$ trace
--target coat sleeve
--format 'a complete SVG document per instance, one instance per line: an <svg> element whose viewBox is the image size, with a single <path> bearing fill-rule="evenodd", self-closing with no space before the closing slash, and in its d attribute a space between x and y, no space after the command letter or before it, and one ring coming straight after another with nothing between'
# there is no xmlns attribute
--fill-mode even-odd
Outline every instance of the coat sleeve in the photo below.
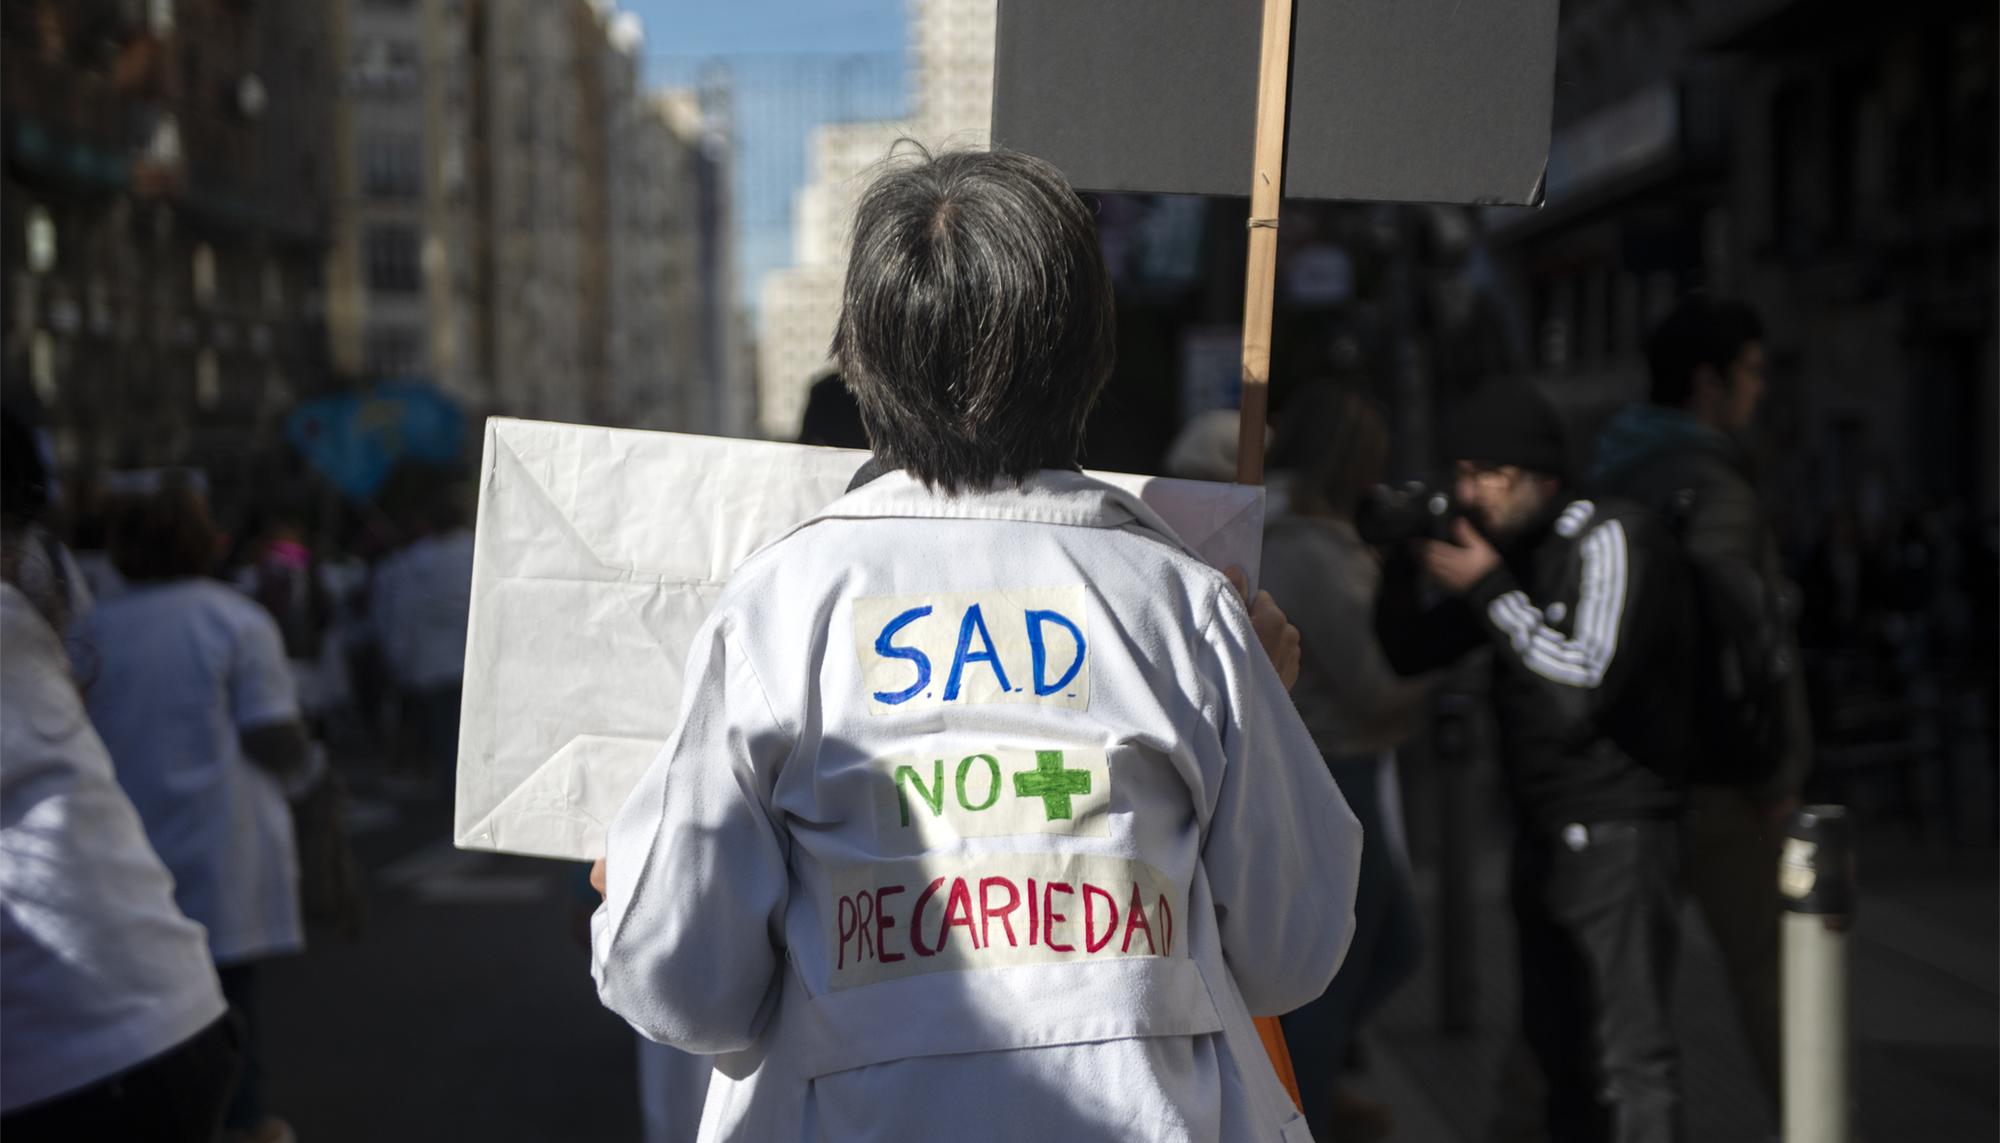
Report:
<svg viewBox="0 0 2000 1143"><path fill-rule="evenodd" d="M1483 637L1475 620L1461 599L1446 596L1427 606L1420 596L1421 574L1406 544L1391 552L1383 572L1375 606L1375 633L1386 662L1400 676L1411 677L1446 668L1483 644Z"/></svg>
<svg viewBox="0 0 2000 1143"><path fill-rule="evenodd" d="M607 836L607 893L592 920L593 972L601 1000L648 1038L701 1055L743 1050L755 1042L776 996L783 959L782 925L788 894L786 848L770 807L770 791L795 739L771 706L752 665L729 636L726 619L718 612L697 636L688 660L679 726L621 810Z"/></svg>
<svg viewBox="0 0 2000 1143"><path fill-rule="evenodd" d="M300 717L296 685L277 622L260 605L244 599L229 613L232 633L227 671L228 698L233 726L240 731L299 721Z"/></svg>
<svg viewBox="0 0 2000 1143"><path fill-rule="evenodd" d="M1253 1014L1275 1015L1297 1008L1322 994L1345 954L1353 929L1353 907L1363 838L1360 828L1256 637L1241 602L1225 589L1205 632L1216 717L1220 731L1221 773L1203 845L1203 862L1214 898L1223 949L1242 995Z"/></svg>
<svg viewBox="0 0 2000 1143"><path fill-rule="evenodd" d="M1522 669L1524 676L1539 682L1547 724L1566 742L1589 738L1599 712L1621 700L1630 688L1658 684L1657 661L1651 674L1646 667L1673 632L1685 633L1690 620L1685 579L1655 551L1635 546L1623 522L1612 518L1593 527L1581 540L1582 577L1570 635L1558 630L1503 566L1473 586L1467 598L1483 621L1496 655Z"/></svg>

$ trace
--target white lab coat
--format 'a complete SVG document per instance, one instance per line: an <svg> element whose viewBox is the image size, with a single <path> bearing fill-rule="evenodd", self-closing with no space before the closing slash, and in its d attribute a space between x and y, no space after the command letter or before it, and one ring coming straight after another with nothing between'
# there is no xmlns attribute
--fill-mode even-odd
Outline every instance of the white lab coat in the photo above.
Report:
<svg viewBox="0 0 2000 1143"><path fill-rule="evenodd" d="M1224 578L1189 555L1140 501L1078 473L1042 472L1021 487L946 498L895 472L851 493L740 567L690 651L680 725L609 831L607 900L593 919L594 973L602 1000L650 1038L718 1058L701 1126L703 1140L1023 1139L1300 1140L1308 1137L1257 1038L1250 1016L1287 1012L1320 994L1349 940L1361 833Z"/></svg>

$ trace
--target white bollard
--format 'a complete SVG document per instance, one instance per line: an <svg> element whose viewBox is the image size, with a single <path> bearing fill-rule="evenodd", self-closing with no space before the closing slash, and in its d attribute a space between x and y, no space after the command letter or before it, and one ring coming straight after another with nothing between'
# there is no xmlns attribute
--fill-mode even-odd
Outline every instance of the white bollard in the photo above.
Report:
<svg viewBox="0 0 2000 1143"><path fill-rule="evenodd" d="M1849 821L1844 806L1819 805L1800 808L1787 825L1778 878L1786 910L1782 918L1782 969L1783 1143L1851 1143L1851 1041L1847 934L1855 906L1854 864Z"/></svg>

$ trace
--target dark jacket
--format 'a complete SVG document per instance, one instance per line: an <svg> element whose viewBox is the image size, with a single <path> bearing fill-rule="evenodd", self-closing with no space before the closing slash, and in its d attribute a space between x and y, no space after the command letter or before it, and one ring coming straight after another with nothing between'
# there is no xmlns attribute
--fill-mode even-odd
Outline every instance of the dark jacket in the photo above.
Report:
<svg viewBox="0 0 2000 1143"><path fill-rule="evenodd" d="M1493 701L1509 790L1525 822L1550 833L1568 824L1671 817L1680 807L1692 746L1690 674L1694 653L1691 598L1683 556L1656 517L1632 507L1576 499L1503 551L1505 563L1460 597L1445 597L1425 607L1419 570L1406 551L1392 557L1377 604L1376 627L1382 647L1398 673L1410 675L1442 667L1483 645L1493 649Z"/></svg>
<svg viewBox="0 0 2000 1143"><path fill-rule="evenodd" d="M1764 802L1797 794L1810 763L1812 739L1806 689L1797 646L1798 592L1784 574L1774 534L1752 480L1747 456L1735 441L1681 410L1635 404L1615 414L1600 436L1591 482L1595 490L1643 505L1666 517L1691 561L1701 632L1697 713L1701 750L1694 780L1741 786Z"/></svg>

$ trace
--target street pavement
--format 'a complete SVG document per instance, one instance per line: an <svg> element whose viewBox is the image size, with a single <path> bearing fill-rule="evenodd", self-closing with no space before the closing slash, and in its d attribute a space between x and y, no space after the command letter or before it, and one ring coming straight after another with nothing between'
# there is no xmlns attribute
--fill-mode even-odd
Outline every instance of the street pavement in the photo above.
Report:
<svg viewBox="0 0 2000 1143"><path fill-rule="evenodd" d="M269 1104L292 1122L303 1141L626 1141L640 1138L633 1034L597 1003L589 976L582 926L592 902L582 866L458 852L450 848L448 807L393 797L361 775L352 818L356 850L367 872L370 911L365 934L355 943L317 935L306 954L270 963L261 999ZM1949 857L1910 843L1863 838L1863 907L1852 939L1858 1114L1865 1141L1988 1142L2000 1136L1994 1079L2000 1066L1994 863L1991 849ZM1496 832L1477 849L1472 943L1476 985L1472 1029L1456 1036L1438 1031L1435 947L1420 974L1388 1003L1368 1037L1367 1069L1355 1086L1395 1107L1402 1143L1499 1143L1498 1124L1520 1119L1531 1085L1505 1069L1514 1046L1512 938L1503 897L1504 853ZM1776 1116L1756 1090L1714 948L1690 915L1678 999L1693 1142L1763 1143L1776 1137ZM1416 879L1426 921L1432 914L1436 877L1421 868Z"/></svg>
<svg viewBox="0 0 2000 1143"><path fill-rule="evenodd" d="M370 910L365 931L356 943L316 935L305 955L270 963L260 999L270 1109L291 1121L302 1143L434 1141L634 1141L640 1136L633 1033L597 1003L580 926L593 895L581 865L457 852L449 846L449 811L441 804L401 804L362 794L356 803L356 850L367 872Z"/></svg>
<svg viewBox="0 0 2000 1143"><path fill-rule="evenodd" d="M1897 837L1863 837L1861 905L1850 940L1856 1119L1860 1139L1873 1143L1992 1143L2000 1134L2000 983L1996 975L1996 882L1993 851L1940 853ZM1395 1106L1398 1143L1499 1143L1525 1137L1509 1130L1534 1119L1534 1080L1518 1058L1511 923L1504 897L1505 852L1495 835L1478 851L1474 925L1475 1012L1471 1031L1453 1035L1439 1030L1438 949L1429 946L1424 970L1389 1002L1371 1033L1370 1067L1357 1087ZM1761 1092L1739 1031L1718 952L1691 909L1686 915L1675 1006L1688 1104L1688 1138L1695 1143L1763 1143L1778 1138L1777 1111ZM1416 885L1427 922L1438 890L1435 874L1419 869Z"/></svg>

